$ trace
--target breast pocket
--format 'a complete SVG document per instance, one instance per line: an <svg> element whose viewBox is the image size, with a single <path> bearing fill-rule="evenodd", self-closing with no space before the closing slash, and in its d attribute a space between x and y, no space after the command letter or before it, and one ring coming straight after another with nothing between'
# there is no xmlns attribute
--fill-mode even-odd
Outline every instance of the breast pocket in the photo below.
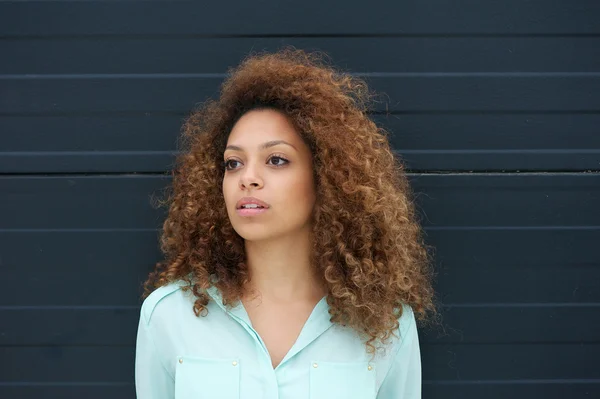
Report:
<svg viewBox="0 0 600 399"><path fill-rule="evenodd" d="M376 395L376 386L375 369L366 362L324 362L314 361L310 367L310 399L375 399Z"/></svg>
<svg viewBox="0 0 600 399"><path fill-rule="evenodd" d="M235 359L214 359L186 356L178 357L178 362L176 367L175 384L175 399L239 399L240 393L240 367L239 360Z"/></svg>

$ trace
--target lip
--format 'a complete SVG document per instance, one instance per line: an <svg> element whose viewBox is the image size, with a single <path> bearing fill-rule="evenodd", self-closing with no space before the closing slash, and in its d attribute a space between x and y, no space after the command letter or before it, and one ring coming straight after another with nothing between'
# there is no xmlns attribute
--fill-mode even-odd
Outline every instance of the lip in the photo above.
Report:
<svg viewBox="0 0 600 399"><path fill-rule="evenodd" d="M255 204L260 206L264 208L264 209L268 209L269 205L263 201L257 198L253 197L242 197L236 204L236 209L240 210L242 206L248 204Z"/></svg>
<svg viewBox="0 0 600 399"><path fill-rule="evenodd" d="M241 216L245 216L246 217L259 215L266 212L270 207L268 204L254 197L244 197L238 201L236 205L236 213ZM249 209L245 209L240 207L246 204L256 204L264 208Z"/></svg>
<svg viewBox="0 0 600 399"><path fill-rule="evenodd" d="M252 209L245 209L239 208L241 209L236 209L237 214L244 217L254 216L259 215L268 211L268 208Z"/></svg>

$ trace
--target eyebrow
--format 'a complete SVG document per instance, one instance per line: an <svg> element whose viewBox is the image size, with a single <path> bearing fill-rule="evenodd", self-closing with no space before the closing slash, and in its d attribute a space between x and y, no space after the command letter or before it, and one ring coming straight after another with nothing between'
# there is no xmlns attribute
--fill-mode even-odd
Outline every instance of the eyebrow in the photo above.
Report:
<svg viewBox="0 0 600 399"><path fill-rule="evenodd" d="M297 150L296 147L289 143L283 140L272 140L274 141L269 141L262 144L258 147L262 150L278 145L282 144L290 146L295 149ZM235 145L228 145L225 150L243 151L243 148Z"/></svg>

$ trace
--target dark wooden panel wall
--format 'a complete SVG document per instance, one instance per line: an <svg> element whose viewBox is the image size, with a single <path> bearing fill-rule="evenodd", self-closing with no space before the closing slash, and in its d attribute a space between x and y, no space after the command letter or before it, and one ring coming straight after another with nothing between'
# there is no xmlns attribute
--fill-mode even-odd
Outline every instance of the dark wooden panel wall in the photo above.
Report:
<svg viewBox="0 0 600 399"><path fill-rule="evenodd" d="M216 94L227 67L237 64L250 50L275 49L286 44L329 52L335 64L363 77L384 96L372 117L392 132L395 151L407 163L429 243L436 247L437 288L443 303L445 333L421 330L425 398L600 398L600 210L600 3L592 0L374 1L305 2L84 1L0 2L0 280L0 398L50 397L133 398L133 358L141 282L160 255L157 247L158 229L165 212L152 208L150 198L168 184L181 121L194 105Z"/></svg>

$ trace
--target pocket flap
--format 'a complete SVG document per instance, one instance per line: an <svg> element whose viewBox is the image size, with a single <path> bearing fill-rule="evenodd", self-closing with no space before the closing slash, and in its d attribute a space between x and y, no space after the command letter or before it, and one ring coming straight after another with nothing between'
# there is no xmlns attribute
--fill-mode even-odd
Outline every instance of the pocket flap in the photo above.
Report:
<svg viewBox="0 0 600 399"><path fill-rule="evenodd" d="M222 359L206 358L190 356L179 356L177 362L175 380L175 399L190 399L213 398L217 397L225 399L238 399L240 390L240 363L239 359Z"/></svg>
<svg viewBox="0 0 600 399"><path fill-rule="evenodd" d="M374 367L368 362L333 362L313 361L310 367L310 399L374 399L376 395L376 376Z"/></svg>

